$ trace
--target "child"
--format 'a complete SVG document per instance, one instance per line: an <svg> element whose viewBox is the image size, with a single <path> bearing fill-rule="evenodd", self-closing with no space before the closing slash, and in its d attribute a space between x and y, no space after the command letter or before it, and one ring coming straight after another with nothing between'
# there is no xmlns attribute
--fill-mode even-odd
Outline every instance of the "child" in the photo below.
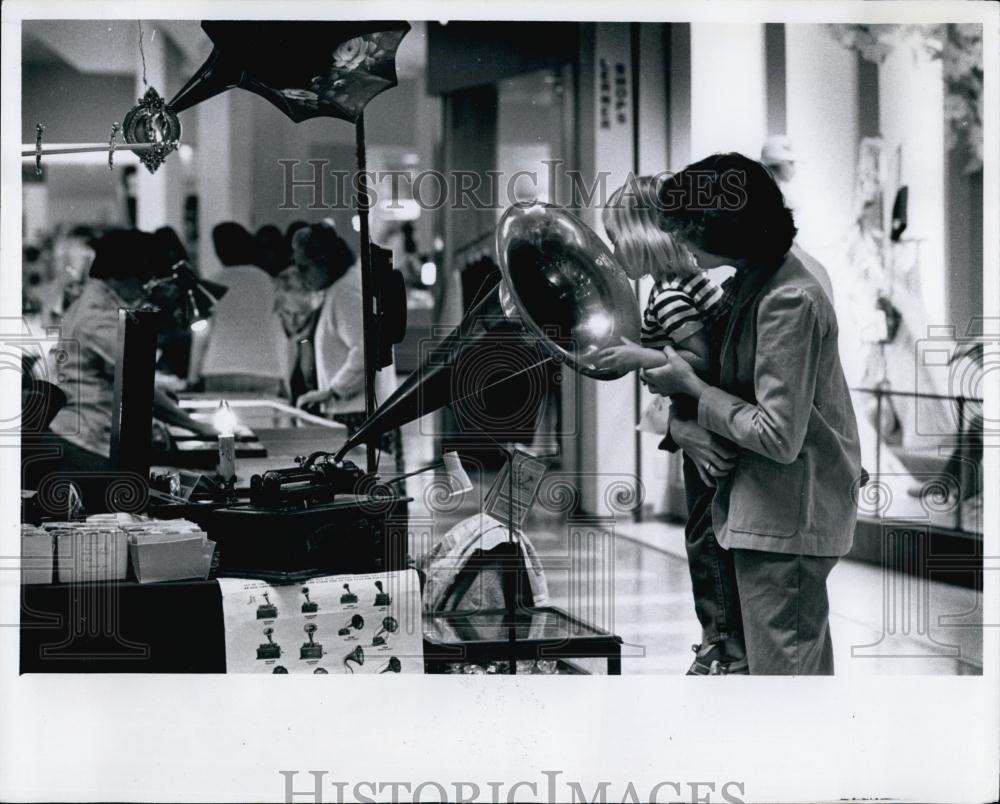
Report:
<svg viewBox="0 0 1000 804"><path fill-rule="evenodd" d="M655 181L650 177L639 177L615 191L603 213L603 222L617 255L630 278L637 279L649 273L655 280L643 317L641 346L625 339L624 345L605 349L601 363L619 370L634 371L662 366L668 363L662 348L670 344L700 375L709 376L714 369L709 331L722 325L732 299L699 268L691 255L659 227ZM696 611L703 628L703 643L693 646L697 656L687 674L747 673L747 663L742 637L742 626L731 556L716 543L713 532L706 541L703 530L688 522L686 543ZM643 413L638 429L661 434L667 434L671 401L658 395ZM706 480L685 456L686 487ZM680 396L672 401L676 411L693 405L692 399ZM694 488L687 489L689 501L697 498ZM691 517L711 513L688 511Z"/></svg>
<svg viewBox="0 0 1000 804"><path fill-rule="evenodd" d="M690 254L657 226L654 179L643 176L618 189L603 212L604 226L630 278L651 275L656 281L650 293L643 317L640 346L625 339L623 346L607 348L602 356L603 365L620 370L631 371L655 368L668 363L662 349L669 344L701 375L709 375L712 365L707 328L726 314L723 290L700 270ZM646 409L639 424L639 430L666 435L670 401L658 396ZM686 405L691 400L677 399L673 404Z"/></svg>

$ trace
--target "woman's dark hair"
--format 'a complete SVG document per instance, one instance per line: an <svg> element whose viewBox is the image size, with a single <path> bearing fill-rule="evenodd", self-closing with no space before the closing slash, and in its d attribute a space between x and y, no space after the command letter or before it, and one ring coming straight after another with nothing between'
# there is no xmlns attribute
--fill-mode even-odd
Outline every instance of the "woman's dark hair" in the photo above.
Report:
<svg viewBox="0 0 1000 804"><path fill-rule="evenodd" d="M258 248L258 265L274 278L290 264L289 255L284 235L278 227L272 224L260 226L255 235Z"/></svg>
<svg viewBox="0 0 1000 804"><path fill-rule="evenodd" d="M170 275L170 265L162 251L155 235L135 229L120 229L111 231L96 240L93 244L95 255L89 271L89 276L94 279L108 279L125 280L134 278L142 282Z"/></svg>
<svg viewBox="0 0 1000 804"><path fill-rule="evenodd" d="M663 179L658 191L662 229L687 240L696 247L714 255L747 260L752 264L771 267L780 263L790 249L797 231L791 211L785 206L783 195L771 174L762 164L739 153L714 154Z"/></svg>
<svg viewBox="0 0 1000 804"><path fill-rule="evenodd" d="M254 265L258 263L256 242L253 236L240 224L231 221L221 223L215 226L212 233L215 250L220 262L225 266L248 265Z"/></svg>
<svg viewBox="0 0 1000 804"><path fill-rule="evenodd" d="M157 229L154 233L159 247L171 266L179 261L188 261L188 256L187 250L177 233L171 226L164 226Z"/></svg>
<svg viewBox="0 0 1000 804"><path fill-rule="evenodd" d="M300 232L296 233L296 239L302 238L303 242L303 251L306 258L313 262L319 263L327 267L334 282L340 279L355 262L355 255L348 245L338 234L332 225L326 223L310 224Z"/></svg>

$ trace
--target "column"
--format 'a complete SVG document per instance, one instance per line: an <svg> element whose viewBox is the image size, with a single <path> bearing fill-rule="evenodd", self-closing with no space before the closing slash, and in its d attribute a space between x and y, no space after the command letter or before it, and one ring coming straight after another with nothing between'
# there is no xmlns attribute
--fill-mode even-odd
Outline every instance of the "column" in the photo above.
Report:
<svg viewBox="0 0 1000 804"><path fill-rule="evenodd" d="M736 24L694 23L690 26L691 80L691 160L697 160L717 152L736 151L757 159L766 136L766 90L765 57L763 24Z"/></svg>
<svg viewBox="0 0 1000 804"><path fill-rule="evenodd" d="M888 156L899 155L898 182L909 186L908 227L903 239L920 241L918 263L920 289L928 325L948 323L946 316L947 286L945 271L945 220L948 203L945 193L945 149L942 116L944 97L941 61L932 58L918 47L899 44L880 66L879 79L880 125Z"/></svg>
<svg viewBox="0 0 1000 804"><path fill-rule="evenodd" d="M588 185L604 174L604 192L598 191L590 202L579 209L584 222L604 236L600 209L613 190L624 183L634 165L634 109L632 85L632 44L630 26L626 23L582 25L578 99L578 141L581 175ZM565 377L564 387L571 382L577 394L566 394L567 401L575 399L574 409L563 420L575 429L581 508L590 514L606 516L614 512L613 490L621 491L623 477L634 490L636 483L636 448L634 412L636 396L635 378L631 375L612 381L599 381L577 374Z"/></svg>
<svg viewBox="0 0 1000 804"><path fill-rule="evenodd" d="M199 268L208 278L220 271L211 236L213 227L220 222L232 220L249 227L253 197L251 181L253 169L251 160L253 123L251 103L267 103L244 92L235 90L221 93L195 107L199 137L195 158L199 230ZM286 125L295 125L289 120Z"/></svg>

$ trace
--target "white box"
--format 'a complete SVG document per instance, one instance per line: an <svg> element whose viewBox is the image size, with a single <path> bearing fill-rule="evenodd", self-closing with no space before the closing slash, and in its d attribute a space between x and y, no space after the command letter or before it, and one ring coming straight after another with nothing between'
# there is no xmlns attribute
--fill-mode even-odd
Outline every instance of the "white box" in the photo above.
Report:
<svg viewBox="0 0 1000 804"><path fill-rule="evenodd" d="M176 534L174 538L157 538L150 540L133 542L129 545L133 568L137 579L140 583L147 583L188 579L205 579L208 575L215 543L205 539L203 532L188 534Z"/></svg>
<svg viewBox="0 0 1000 804"><path fill-rule="evenodd" d="M90 581L124 580L126 576L128 556L126 534L122 529L111 527L73 527L56 529L56 535L59 581L63 583Z"/></svg>
<svg viewBox="0 0 1000 804"><path fill-rule="evenodd" d="M38 584L51 584L53 579L53 566L54 552L52 535L44 530L30 526L21 525L21 583L25 585Z"/></svg>

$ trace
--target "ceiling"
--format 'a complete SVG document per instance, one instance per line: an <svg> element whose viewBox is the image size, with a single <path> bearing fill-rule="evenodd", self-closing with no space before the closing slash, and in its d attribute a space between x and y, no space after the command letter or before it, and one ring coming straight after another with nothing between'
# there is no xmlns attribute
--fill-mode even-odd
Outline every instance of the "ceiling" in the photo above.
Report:
<svg viewBox="0 0 1000 804"><path fill-rule="evenodd" d="M67 65L82 73L117 74L132 74L137 70L138 58L139 26L135 20L27 20L22 25L22 64L36 66ZM158 36L166 35L190 63L192 71L207 58L212 48L211 42L201 29L199 20L143 20L143 39L148 42ZM425 23L418 21L412 23L413 29L404 39L397 53L397 71L400 78L412 78L422 72L426 63L426 46Z"/></svg>

